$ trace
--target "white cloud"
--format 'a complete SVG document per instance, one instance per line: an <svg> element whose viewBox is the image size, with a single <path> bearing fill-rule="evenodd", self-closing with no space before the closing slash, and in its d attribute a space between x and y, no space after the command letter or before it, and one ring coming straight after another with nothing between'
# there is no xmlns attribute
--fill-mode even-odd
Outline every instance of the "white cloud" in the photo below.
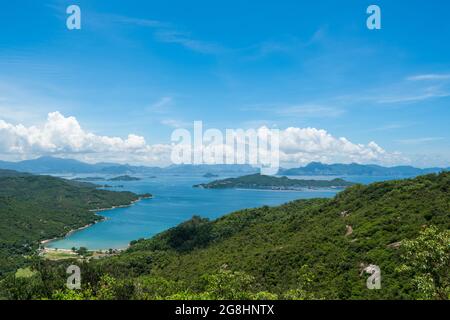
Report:
<svg viewBox="0 0 450 320"><path fill-rule="evenodd" d="M48 154L71 156L77 158L89 156L93 161L127 161L131 159L135 162L142 163L164 161L166 153L170 152L170 147L163 145L148 145L143 137L130 133L126 139L118 137L101 136L85 131L80 125L75 117L64 117L60 112L53 112L48 114L47 122L41 127L33 126L27 127L21 124L15 125L0 120L0 153L9 155L13 154L20 158L32 157L37 155Z"/></svg>
<svg viewBox="0 0 450 320"><path fill-rule="evenodd" d="M180 45L188 49L199 53L206 54L217 54L222 52L223 48L216 44L200 40L193 39L189 33L172 30L160 30L155 32L155 36L158 41L166 43L171 43Z"/></svg>
<svg viewBox="0 0 450 320"><path fill-rule="evenodd" d="M386 151L373 141L366 144L356 144L343 137L338 138L333 136L326 131L314 128L298 128L292 127L281 131L280 143L281 161L286 164L291 165L306 164L312 161L319 161L325 163L334 163L338 162L347 163L351 162L364 163L375 163L390 164L406 160L397 153L390 153Z"/></svg>
<svg viewBox="0 0 450 320"><path fill-rule="evenodd" d="M131 133L125 138L96 135L83 129L75 117L66 117L57 112L48 113L47 121L42 126L31 126L27 127L21 124L12 124L0 119L0 156L10 159L14 157L18 159L31 158L42 155L54 155L82 160L90 162L109 161L153 165L169 165L172 146L168 144L149 145L143 137ZM340 162L376 163L389 164L405 160L399 154L387 152L373 141L366 144L356 144L343 137L339 138L333 136L326 131L314 128L299 128L291 127L280 131L280 158L282 166L297 166L314 161L320 161L325 163ZM256 131L262 135L269 129L263 125Z"/></svg>
<svg viewBox="0 0 450 320"><path fill-rule="evenodd" d="M420 144L427 143L444 140L444 137L420 137L422 138L405 139L395 140L398 142L402 144L409 144L407 145L416 144Z"/></svg>
<svg viewBox="0 0 450 320"><path fill-rule="evenodd" d="M450 79L450 74L422 74L424 75L419 75L408 77L407 80L412 81L422 81L431 80L429 81L438 80L446 80Z"/></svg>
<svg viewBox="0 0 450 320"><path fill-rule="evenodd" d="M166 96L161 98L152 104L148 109L148 111L161 114L169 112L168 111L173 103L173 98L171 97Z"/></svg>
<svg viewBox="0 0 450 320"><path fill-rule="evenodd" d="M105 21L111 23L117 23L139 27L148 28L152 29L156 40L165 43L171 43L180 45L185 48L203 54L216 54L221 52L222 48L217 44L195 39L188 32L180 31L171 24L157 20L136 18L132 17L108 14L101 14L96 17L100 17Z"/></svg>
<svg viewBox="0 0 450 320"><path fill-rule="evenodd" d="M289 105L283 104L273 104L267 105L259 104L246 106L240 109L241 111L248 112L270 112L274 114L279 116L293 118L291 117L301 118L334 117L338 117L346 113L346 110L343 108L325 103L304 103L300 104Z"/></svg>
<svg viewBox="0 0 450 320"><path fill-rule="evenodd" d="M305 104L301 105L286 107L281 109L277 111L278 114L291 117L293 116L300 117L337 117L345 113L345 110L339 108L321 105L313 104Z"/></svg>
<svg viewBox="0 0 450 320"><path fill-rule="evenodd" d="M164 119L160 121L160 123L166 126L168 126L172 128L187 128L192 126L192 123L187 122L182 120L174 119Z"/></svg>
<svg viewBox="0 0 450 320"><path fill-rule="evenodd" d="M384 104L397 103L403 103L416 102L437 98L442 98L449 97L450 93L444 92L428 92L426 93L414 95L405 95L401 96L384 98L379 100L378 103Z"/></svg>

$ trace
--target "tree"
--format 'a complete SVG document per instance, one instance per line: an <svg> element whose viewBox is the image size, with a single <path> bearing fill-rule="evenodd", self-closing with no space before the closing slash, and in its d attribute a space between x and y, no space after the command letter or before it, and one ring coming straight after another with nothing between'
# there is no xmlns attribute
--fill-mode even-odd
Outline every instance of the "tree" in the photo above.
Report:
<svg viewBox="0 0 450 320"><path fill-rule="evenodd" d="M207 283L205 293L209 300L237 300L250 299L252 295L251 290L254 284L254 278L246 273L240 272L233 272L222 268L217 274L203 276Z"/></svg>
<svg viewBox="0 0 450 320"><path fill-rule="evenodd" d="M87 256L89 252L87 248L83 247L80 247L77 251L76 250L77 254L83 257Z"/></svg>
<svg viewBox="0 0 450 320"><path fill-rule="evenodd" d="M283 296L284 299L289 300L319 300L312 292L312 286L316 279L314 274L308 265L303 265L300 269L298 273L298 288L291 290L287 291Z"/></svg>
<svg viewBox="0 0 450 320"><path fill-rule="evenodd" d="M405 262L398 270L412 273L412 280L419 292L419 297L423 299L434 299L445 300L450 299L450 231L446 230L441 232L435 227L431 226L422 231L418 237L414 240L407 240L402 243L402 247L404 251L403 258Z"/></svg>

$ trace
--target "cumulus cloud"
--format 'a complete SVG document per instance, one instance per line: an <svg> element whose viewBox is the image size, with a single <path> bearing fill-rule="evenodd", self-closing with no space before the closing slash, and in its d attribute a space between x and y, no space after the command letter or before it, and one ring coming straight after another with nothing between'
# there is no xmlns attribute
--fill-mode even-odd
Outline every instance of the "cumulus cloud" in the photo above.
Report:
<svg viewBox="0 0 450 320"><path fill-rule="evenodd" d="M91 162L106 161L113 161L152 165L169 165L172 148L170 144L149 145L143 137L130 133L126 138L96 135L83 129L75 117L66 117L57 111L48 114L47 121L41 126L31 126L27 127L21 124L12 124L0 119L0 154L5 158L14 158L18 159L31 158L42 155L54 155L74 158ZM343 137L339 138L335 137L326 131L314 128L299 128L291 127L280 131L280 160L282 166L298 166L314 161L320 161L325 163L340 162L375 163L392 164L404 161L399 154L388 152L374 142L363 144L354 143ZM260 138L266 135L268 128L263 126L256 131Z"/></svg>
<svg viewBox="0 0 450 320"><path fill-rule="evenodd" d="M124 160L128 157L141 162L145 162L149 160L164 160L158 158L168 152L167 146L161 145L148 145L143 137L136 135L130 133L126 139L118 137L101 136L85 131L80 125L75 117L64 117L60 112L53 112L48 114L47 122L41 127L34 126L26 127L22 124L14 125L0 119L0 153L7 154L13 154L23 157L45 154L68 155L72 155L79 158L83 155L93 160Z"/></svg>
<svg viewBox="0 0 450 320"><path fill-rule="evenodd" d="M312 161L319 161L325 163L333 163L340 162L347 163L351 162L362 163L375 163L392 164L404 160L399 153L389 153L373 141L366 144L360 144L354 143L343 137L338 138L333 136L325 130L313 128L299 128L291 127L280 132L280 157L282 162L286 164L306 164Z"/></svg>
<svg viewBox="0 0 450 320"><path fill-rule="evenodd" d="M301 128L291 127L284 130L278 130L279 136L278 142L279 146L279 158L281 166L286 167L296 167L307 164L314 161L325 163L363 163L365 164L374 163L390 165L410 162L407 158L403 157L400 153L386 151L376 143L372 141L365 144L354 143L343 137L337 138L326 131L314 128ZM251 149L249 141L258 141L260 146L270 145L267 149L263 148L259 148L257 157L264 156L265 153L274 151L271 145L271 137L273 131L266 126L263 126L256 130L243 130L239 133L234 129L232 135L241 145L246 145L247 152ZM224 143L214 143L208 144L207 138L204 138L203 145L203 160L205 160L205 154L210 155L219 153L224 158L233 154L236 150L236 145L234 151L222 133L218 132L220 137L218 140ZM256 155L246 154L247 160L251 157ZM200 152L202 151L194 147L193 152ZM216 138L209 140L217 142ZM248 137L258 137L252 139Z"/></svg>

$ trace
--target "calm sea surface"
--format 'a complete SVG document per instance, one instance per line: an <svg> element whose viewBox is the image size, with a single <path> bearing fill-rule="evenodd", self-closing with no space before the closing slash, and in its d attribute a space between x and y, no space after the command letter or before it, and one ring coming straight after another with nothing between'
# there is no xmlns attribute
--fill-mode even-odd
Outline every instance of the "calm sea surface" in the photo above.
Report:
<svg viewBox="0 0 450 320"><path fill-rule="evenodd" d="M99 184L107 184L115 187L108 190L123 191L131 191L139 194L150 193L154 195L153 199L142 200L133 206L100 212L107 220L72 234L63 239L51 242L46 246L51 248L68 249L75 247L86 247L92 250L126 248L131 240L150 237L189 219L194 215L215 219L225 214L245 208L253 208L265 205L274 206L298 199L317 198L326 198L333 197L338 190L285 191L245 190L212 190L193 188L194 184L209 182L214 179L200 177L176 176L163 176L155 178L144 178L140 181L122 182L99 182ZM368 183L376 181L396 179L393 177L344 177L349 181ZM336 177L294 177L298 178L321 179L332 179Z"/></svg>

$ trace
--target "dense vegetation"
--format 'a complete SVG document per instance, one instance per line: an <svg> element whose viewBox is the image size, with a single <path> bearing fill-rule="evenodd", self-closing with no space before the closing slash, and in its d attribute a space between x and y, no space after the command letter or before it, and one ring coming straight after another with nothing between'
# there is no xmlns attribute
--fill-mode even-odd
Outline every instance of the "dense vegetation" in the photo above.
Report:
<svg viewBox="0 0 450 320"><path fill-rule="evenodd" d="M62 236L71 230L76 229L101 219L101 217L95 214L92 210L127 204L137 199L138 195L128 192L112 192L98 189L95 185L46 176L38 176L0 169L0 276L16 269L27 262L27 257L36 251L39 241Z"/></svg>
<svg viewBox="0 0 450 320"><path fill-rule="evenodd" d="M355 183L348 182L342 179L324 180L306 180L290 179L286 177L281 177L269 176L256 174L234 178L229 178L221 180L217 180L209 183L196 185L193 187L197 187L211 189L239 188L248 189L265 189L288 190L293 190L305 188L320 188L343 187L352 186Z"/></svg>
<svg viewBox="0 0 450 320"><path fill-rule="evenodd" d="M151 239L132 242L131 248L118 256L86 262L77 261L56 262L35 260L32 274L26 277L10 276L0 284L0 295L9 298L94 299L324 299L450 299L450 281L448 272L450 264L450 172L437 175L428 175L413 179L352 186L332 199L300 200L276 207L243 210L212 221L196 217ZM65 269L71 263L80 264L83 276L82 291L70 291L64 288L66 276ZM368 290L366 284L367 276L363 271L370 264L380 266L382 278L382 290Z"/></svg>

